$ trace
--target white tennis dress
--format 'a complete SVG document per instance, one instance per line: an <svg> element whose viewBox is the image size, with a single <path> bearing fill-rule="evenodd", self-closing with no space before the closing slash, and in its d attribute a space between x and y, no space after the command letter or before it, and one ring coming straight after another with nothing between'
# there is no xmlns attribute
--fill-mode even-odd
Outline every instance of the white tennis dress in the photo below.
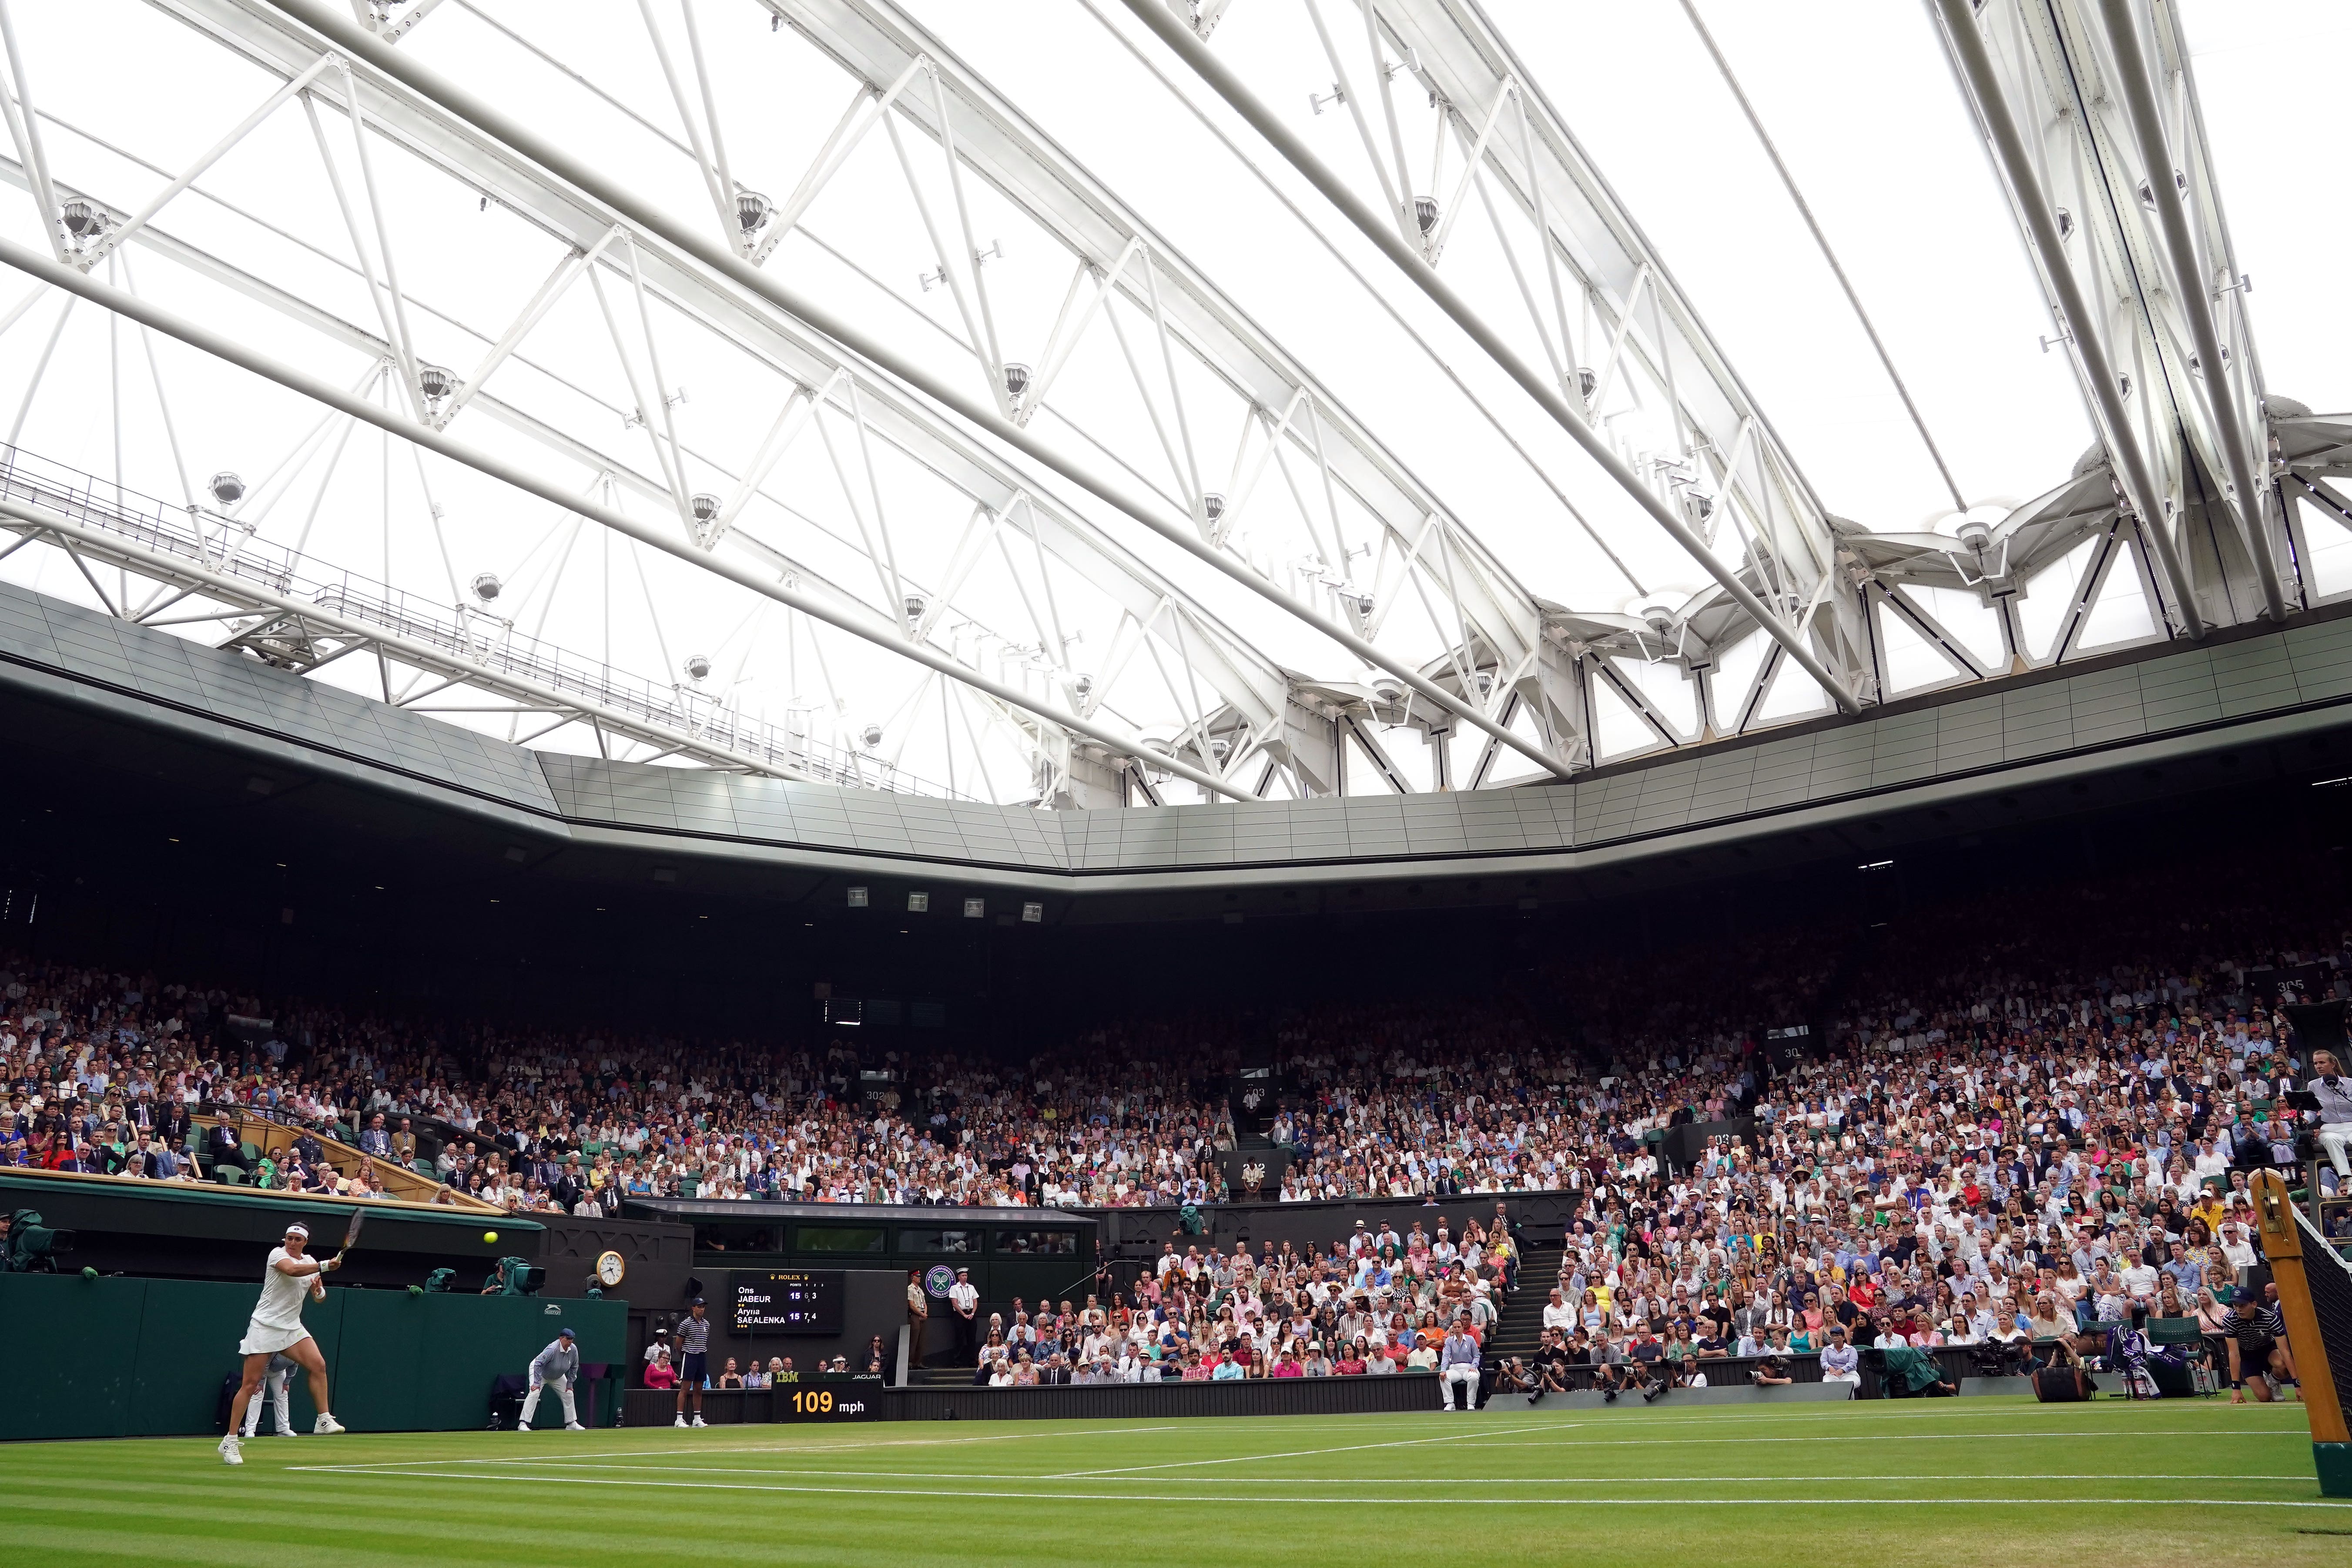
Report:
<svg viewBox="0 0 2352 1568"><path fill-rule="evenodd" d="M284 1351L310 1337L301 1320L302 1309L311 1283L309 1276L289 1276L276 1266L289 1254L280 1246L270 1252L261 1292L238 1353L245 1355L270 1354Z"/></svg>

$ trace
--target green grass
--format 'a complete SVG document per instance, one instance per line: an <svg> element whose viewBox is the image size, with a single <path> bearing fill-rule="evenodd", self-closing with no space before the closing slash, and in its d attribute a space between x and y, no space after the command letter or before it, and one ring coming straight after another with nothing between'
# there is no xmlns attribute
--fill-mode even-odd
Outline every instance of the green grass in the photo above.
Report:
<svg viewBox="0 0 2352 1568"><path fill-rule="evenodd" d="M1107 1562L1360 1564L1623 1561L1734 1564L1916 1563L1933 1568L2100 1562L2142 1567L2352 1563L2352 1504L2318 1498L2302 1409L2205 1401L2060 1406L1977 1399L1894 1404L1130 1422L894 1424L258 1439L233 1469L202 1438L0 1446L8 1562L236 1568L279 1561L361 1565L660 1564L1100 1564Z"/></svg>

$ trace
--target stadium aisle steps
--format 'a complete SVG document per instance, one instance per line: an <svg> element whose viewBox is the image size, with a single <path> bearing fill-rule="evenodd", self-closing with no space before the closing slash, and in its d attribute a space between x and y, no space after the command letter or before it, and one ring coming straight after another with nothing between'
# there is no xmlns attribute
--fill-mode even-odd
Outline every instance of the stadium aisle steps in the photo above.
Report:
<svg viewBox="0 0 2352 1568"><path fill-rule="evenodd" d="M1491 1365L1516 1356L1532 1358L1541 1342L1542 1311L1559 1270L1565 1247L1529 1245L1524 1248L1519 1273L1520 1289L1508 1297L1485 1349L1486 1361Z"/></svg>

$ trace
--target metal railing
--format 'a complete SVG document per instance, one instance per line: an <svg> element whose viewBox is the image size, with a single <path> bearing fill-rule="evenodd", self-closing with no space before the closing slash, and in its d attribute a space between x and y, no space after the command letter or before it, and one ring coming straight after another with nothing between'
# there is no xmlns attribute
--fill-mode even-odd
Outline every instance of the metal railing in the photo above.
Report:
<svg viewBox="0 0 2352 1568"><path fill-rule="evenodd" d="M266 617L239 631L251 631L289 612L266 600L239 601L236 585L302 605L436 655L436 672L462 684L555 712L545 693L572 700L627 724L629 738L715 766L741 768L744 760L846 787L955 799L978 799L881 761L741 712L692 685L658 683L564 651L472 605L446 605L264 541L234 518L201 506L175 506L0 443L0 497L52 512L129 547L103 554L108 563L198 597L236 605L244 615ZM0 525L20 533L38 533L37 526L1 517ZM108 607L136 622L142 611L125 604ZM207 575L173 574L174 563Z"/></svg>

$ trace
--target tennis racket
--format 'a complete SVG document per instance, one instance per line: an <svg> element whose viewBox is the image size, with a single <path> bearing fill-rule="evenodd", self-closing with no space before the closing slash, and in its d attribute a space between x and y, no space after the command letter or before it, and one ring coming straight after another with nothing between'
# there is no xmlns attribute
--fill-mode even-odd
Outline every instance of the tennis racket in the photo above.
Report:
<svg viewBox="0 0 2352 1568"><path fill-rule="evenodd" d="M348 1221L341 1250L338 1255L338 1261L353 1248L361 1236L367 1217L367 1210L357 1209L352 1212Z"/></svg>

